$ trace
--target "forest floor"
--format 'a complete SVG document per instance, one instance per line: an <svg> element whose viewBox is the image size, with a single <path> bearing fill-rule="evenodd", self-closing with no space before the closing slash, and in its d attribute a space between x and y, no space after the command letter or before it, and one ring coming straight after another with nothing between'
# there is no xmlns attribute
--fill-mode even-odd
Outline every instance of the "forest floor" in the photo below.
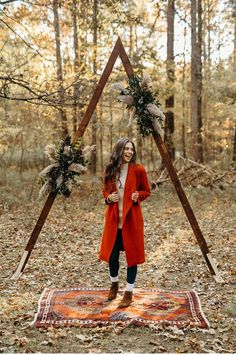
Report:
<svg viewBox="0 0 236 355"><path fill-rule="evenodd" d="M198 245L172 186L164 186L152 193L151 197L142 204L145 226L146 253L147 257L146 263L139 266L136 286L176 290L190 290L194 289L198 292L204 313L210 324L210 329L187 329L180 330L174 327L156 329L147 327L131 325L123 328L119 326L106 326L91 328L80 327L37 329L31 323L37 310L37 303L44 288L49 287L82 286L91 287L110 287L107 264L98 260L98 251L103 227L105 207L97 184L80 187L80 192L75 192L69 200L57 197L24 273L18 281L12 281L8 277L16 267L43 205L43 201L20 206L7 210L1 204L0 231L1 252L0 281L0 353L32 353L36 352L47 353L120 353L124 352L145 353L236 353L235 321L236 317L236 271L235 267L236 215L236 189L228 187L223 190L202 188L197 189L185 189L188 198L212 253L219 264L219 270L226 283L222 284L216 283L207 268ZM125 261L122 255L120 279L124 281L120 287L125 287Z"/></svg>

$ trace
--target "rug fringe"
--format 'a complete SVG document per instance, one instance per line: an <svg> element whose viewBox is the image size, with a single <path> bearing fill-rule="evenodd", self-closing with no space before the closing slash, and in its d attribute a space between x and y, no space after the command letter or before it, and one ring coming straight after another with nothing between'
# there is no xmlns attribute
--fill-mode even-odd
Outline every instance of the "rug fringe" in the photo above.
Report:
<svg viewBox="0 0 236 355"><path fill-rule="evenodd" d="M202 308L201 304L200 299L196 290L193 289L193 291L198 302L199 307L201 315L208 327L210 327L210 324L205 315Z"/></svg>
<svg viewBox="0 0 236 355"><path fill-rule="evenodd" d="M37 320L37 318L39 314L41 307L41 303L46 292L47 292L48 288L45 288L42 293L38 301L37 313L36 311L34 318L34 320L28 324L30 324L30 326L34 326Z"/></svg>

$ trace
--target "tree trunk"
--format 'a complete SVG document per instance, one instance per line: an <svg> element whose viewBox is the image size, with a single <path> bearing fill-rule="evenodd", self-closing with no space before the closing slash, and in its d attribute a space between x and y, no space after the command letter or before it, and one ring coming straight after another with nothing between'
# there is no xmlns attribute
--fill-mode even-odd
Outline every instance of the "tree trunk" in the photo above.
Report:
<svg viewBox="0 0 236 355"><path fill-rule="evenodd" d="M154 171L157 167L157 166L154 156L154 152L153 139L151 139L150 150L151 148L150 154L150 158L152 167L152 171Z"/></svg>
<svg viewBox="0 0 236 355"><path fill-rule="evenodd" d="M94 54L93 63L93 73L96 79L97 69L97 37L98 27L97 18L98 6L98 2L99 1L95 0L93 2L93 45L94 51L93 56ZM96 146L97 142L97 114L95 109L92 119L92 140L91 144ZM91 172L96 175L97 167L97 154L96 150L92 152L91 159Z"/></svg>
<svg viewBox="0 0 236 355"><path fill-rule="evenodd" d="M113 101L111 93L109 95L109 110L110 114L109 127L109 145L110 155L112 154L113 144L113 112L112 107Z"/></svg>
<svg viewBox="0 0 236 355"><path fill-rule="evenodd" d="M235 2L233 11L234 27L234 45L233 62L233 69L236 74L236 4ZM234 138L233 149L233 153L232 164L235 169L236 167L236 121L235 124L235 131Z"/></svg>
<svg viewBox="0 0 236 355"><path fill-rule="evenodd" d="M232 164L235 169L236 167L236 122L235 125L235 131L234 136L233 151L233 155Z"/></svg>
<svg viewBox="0 0 236 355"><path fill-rule="evenodd" d="M24 137L24 127L21 132L21 137L20 141L21 145L21 150L20 165L20 174L21 182L23 181L23 177L24 163L24 155L25 151L24 142L23 135Z"/></svg>
<svg viewBox="0 0 236 355"><path fill-rule="evenodd" d="M74 85L74 97L73 118L73 131L76 132L77 128L77 109L79 114L78 106L79 94L79 88L78 83L79 77L78 72L79 74L79 48L78 39L77 18L77 0L73 0L72 16L73 28L73 33L74 53L74 69L75 77L76 81Z"/></svg>
<svg viewBox="0 0 236 355"><path fill-rule="evenodd" d="M137 148L137 154L140 162L143 163L143 140L141 135L137 129L136 130ZM136 67L140 64L137 62L138 58L138 56L137 54L139 53L138 42L137 23L135 23L134 26L134 35L135 51L136 55L135 58L137 58L137 60L135 62L134 61L134 55L131 62L135 64L132 66L135 67Z"/></svg>
<svg viewBox="0 0 236 355"><path fill-rule="evenodd" d="M203 150L202 129L202 0L198 0L198 67L198 118L198 132L197 136L198 154L198 159L202 164L203 162Z"/></svg>
<svg viewBox="0 0 236 355"><path fill-rule="evenodd" d="M207 3L208 8L207 15L207 69L208 79L212 78L211 77L211 25L210 21L211 19L212 5L208 0Z"/></svg>
<svg viewBox="0 0 236 355"><path fill-rule="evenodd" d="M196 145L195 137L197 133L197 125L198 121L197 112L198 112L197 107L198 102L197 101L197 32L196 34L197 26L196 4L196 0L191 0L191 123L192 127L191 148L191 155L194 159L195 148L196 150L195 143Z"/></svg>
<svg viewBox="0 0 236 355"><path fill-rule="evenodd" d="M143 146L142 137L140 133L138 131L137 134L137 154L140 162L142 163L143 161Z"/></svg>
<svg viewBox="0 0 236 355"><path fill-rule="evenodd" d="M202 13L201 0L191 0L191 113L192 135L192 149L191 155L195 161L203 162L203 155L202 134L201 129L202 131L202 60L201 56L202 52Z"/></svg>
<svg viewBox="0 0 236 355"><path fill-rule="evenodd" d="M65 136L68 134L67 121L66 113L64 110L65 99L63 83L62 62L61 53L60 32L59 20L58 11L58 0L53 0L53 5L54 23L55 39L56 45L56 49L57 71L57 79L59 83L59 89L60 107L59 111L61 123L62 131L62 135Z"/></svg>
<svg viewBox="0 0 236 355"><path fill-rule="evenodd" d="M103 125L103 98L101 95L100 104L100 110L99 115L100 123L99 121L100 133L100 162L101 172L103 172L103 165L104 167L103 160L103 144L104 138Z"/></svg>
<svg viewBox="0 0 236 355"><path fill-rule="evenodd" d="M211 55L210 51L211 45L211 32L210 21L211 17L210 14L211 10L210 5L210 0L206 0L204 4L204 12L205 14L203 24L203 39L204 37L203 46L203 65L204 79L204 83L202 93L203 98L202 105L202 115L204 119L204 150L205 162L208 156L208 146L209 146L207 141L208 131L208 114L207 110L208 96L208 87L210 80L210 67Z"/></svg>
<svg viewBox="0 0 236 355"><path fill-rule="evenodd" d="M185 137L186 137L185 129L185 125L183 122L182 127L182 153L184 158L186 158L186 141Z"/></svg>
<svg viewBox="0 0 236 355"><path fill-rule="evenodd" d="M130 22L130 26L129 41L129 58L131 62L132 64L133 62L133 49L134 45L133 30L133 24L134 23ZM133 124L132 124L128 127L127 132L127 134L130 139L132 139L133 135ZM127 121L128 123L128 120Z"/></svg>
<svg viewBox="0 0 236 355"><path fill-rule="evenodd" d="M168 0L167 13L167 61L166 65L167 77L168 97L166 99L166 113L164 141L167 147L168 153L173 161L175 157L175 149L173 140L174 126L174 111L173 113L174 105L174 26L175 4L175 0Z"/></svg>
<svg viewBox="0 0 236 355"><path fill-rule="evenodd" d="M88 25L89 18L88 13L88 8L86 4L85 0L81 0L80 2L79 11L79 18L83 18L83 29L84 30L80 31L79 38L80 45L79 56L80 72L82 76L86 73L86 68L88 60L87 59L88 55L88 51L86 50L88 47L88 30L89 32ZM76 1L78 4L78 0L73 0Z"/></svg>
<svg viewBox="0 0 236 355"><path fill-rule="evenodd" d="M233 60L233 69L236 74L236 3L234 3L233 15L234 23L234 45Z"/></svg>
<svg viewBox="0 0 236 355"><path fill-rule="evenodd" d="M184 158L186 158L187 157L186 152L186 131L187 123L186 104L186 54L185 56L186 48L186 43L187 29L187 25L185 25L184 30L184 40L183 59L182 79L182 88L183 92L182 101L182 153ZM185 14L185 21L186 19L186 12Z"/></svg>

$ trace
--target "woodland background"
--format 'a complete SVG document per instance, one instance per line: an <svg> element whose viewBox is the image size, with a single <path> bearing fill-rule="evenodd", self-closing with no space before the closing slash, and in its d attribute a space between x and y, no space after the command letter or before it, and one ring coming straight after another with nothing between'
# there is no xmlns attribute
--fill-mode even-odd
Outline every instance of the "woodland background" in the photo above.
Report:
<svg viewBox="0 0 236 355"><path fill-rule="evenodd" d="M236 308L235 285L236 195L235 182L236 142L236 0L146 0L103 0L0 0L0 226L0 353L27 352L92 352L183 353L236 352L235 327ZM36 329L32 324L38 301L45 287L64 287L75 285L90 287L109 287L108 267L97 259L103 226L105 207L101 192L101 175L115 141L124 135L132 138L136 143L139 159L147 170L153 189L150 197L143 205L147 262L139 267L137 287L197 290L204 312L210 323L210 329L195 329L128 327L106 326L92 329L62 328ZM119 34L136 73L141 76L144 71L149 73L166 117L165 128L165 141L197 220L225 283L217 284L209 272L174 189L163 167L159 153L151 137L143 139L134 125L127 129L129 115L124 105L118 102L110 86L115 82L128 83L123 66L117 62L83 138L84 145L96 144L96 150L92 158L89 172L74 189L70 198L57 197L22 276L16 283L9 279L18 263L44 204L44 199L38 200L39 184L38 174L49 162L43 153L47 143L57 143L67 132L73 137ZM126 264L123 256L121 260L121 289L125 284Z"/></svg>
<svg viewBox="0 0 236 355"><path fill-rule="evenodd" d="M206 164L213 168L227 170L235 168L236 154L236 132L235 128L236 98L236 0L170 1L85 1L1 0L0 5L0 123L1 127L0 152L0 166L1 192L4 203L10 206L17 202L35 200L39 189L37 174L48 163L43 152L47 142L57 143L62 135L68 133L72 136L77 128L118 36L120 36L137 75L141 75L145 71L149 73L166 117L165 128L165 140L173 161L180 156ZM127 129L128 115L125 106L117 102L116 95L110 88L113 82L128 82L123 67L118 61L114 69L83 139L85 144L96 144L96 151L93 155L90 169L92 175L100 177L115 141L122 135L130 136L137 144L139 160L144 164L149 173L157 172L161 165L160 157L151 137L142 139L135 125Z"/></svg>

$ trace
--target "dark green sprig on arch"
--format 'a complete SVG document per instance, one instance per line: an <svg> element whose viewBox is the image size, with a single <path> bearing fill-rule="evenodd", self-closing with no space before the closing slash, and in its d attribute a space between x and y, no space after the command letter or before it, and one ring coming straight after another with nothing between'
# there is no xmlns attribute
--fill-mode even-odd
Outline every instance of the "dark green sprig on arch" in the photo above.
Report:
<svg viewBox="0 0 236 355"><path fill-rule="evenodd" d="M160 132L163 125L164 116L163 112L159 109L160 103L157 97L158 92L153 92L151 89L149 76L146 74L141 78L137 76L133 76L129 78L129 86L123 89L120 84L115 84L113 86L116 90L120 91L120 95L118 96L118 100L126 104L128 110L132 111L133 116L136 118L139 129L140 134L144 137L149 135L155 131L159 131Z"/></svg>
<svg viewBox="0 0 236 355"><path fill-rule="evenodd" d="M40 197L47 194L51 192L56 192L65 196L65 197L69 197L72 189L72 185L75 180L75 176L81 175L83 173L87 170L86 165L89 161L86 159L94 148L93 146L82 149L80 142L76 143L75 144L71 142L71 136L67 136L56 145L52 144L47 145L45 152L53 163L47 167L40 173L41 181L43 185L39 193Z"/></svg>

